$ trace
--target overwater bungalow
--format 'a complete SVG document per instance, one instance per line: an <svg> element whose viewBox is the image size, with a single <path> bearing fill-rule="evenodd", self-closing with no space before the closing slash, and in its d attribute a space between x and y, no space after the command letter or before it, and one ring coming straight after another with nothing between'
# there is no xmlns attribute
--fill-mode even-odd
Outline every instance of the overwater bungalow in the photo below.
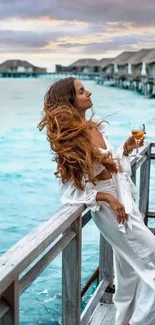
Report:
<svg viewBox="0 0 155 325"><path fill-rule="evenodd" d="M129 73L132 77L133 80L139 80L143 77L146 77L147 75L145 60L145 57L154 49L142 49L136 53L135 54L135 55L131 57L128 61L128 65L130 65L130 73Z"/></svg>
<svg viewBox="0 0 155 325"><path fill-rule="evenodd" d="M155 49L150 49L142 49L137 52L124 52L122 53L114 59L109 62L104 68L100 76L99 83L103 83L107 82L110 85L117 86L123 88L128 88L142 93L149 97L155 97Z"/></svg>
<svg viewBox="0 0 155 325"><path fill-rule="evenodd" d="M113 60L115 59L112 59L110 60L103 65L105 66L102 66L101 73L101 77L108 79L112 78L114 74L114 67Z"/></svg>
<svg viewBox="0 0 155 325"><path fill-rule="evenodd" d="M129 59L130 58L136 53L134 52L125 51L119 55L108 63L105 67L104 70L104 77L117 78L125 76L128 72L128 65L127 63Z"/></svg>
<svg viewBox="0 0 155 325"><path fill-rule="evenodd" d="M126 79L126 77L130 72L130 66L128 65L128 61L135 55L135 51L124 51L124 52L119 55L119 56L115 58L114 62L114 66L115 78Z"/></svg>
<svg viewBox="0 0 155 325"><path fill-rule="evenodd" d="M100 64L98 60L96 59L92 59L88 58L90 59L80 59L69 66L72 68L72 71L80 73L99 73L100 71Z"/></svg>
<svg viewBox="0 0 155 325"><path fill-rule="evenodd" d="M99 74L100 72L100 62L96 59L86 58L84 59L80 59L78 60L66 67L60 65L56 65L56 72L66 72L88 74Z"/></svg>
<svg viewBox="0 0 155 325"><path fill-rule="evenodd" d="M17 60L8 60L0 64L0 74L12 75L15 74L21 75L24 74L33 74L42 73L46 73L46 68L43 68L35 66L27 61Z"/></svg>
<svg viewBox="0 0 155 325"><path fill-rule="evenodd" d="M104 74L106 69L107 69L108 65L109 67L111 62L114 58L103 58L99 61L100 65L100 74Z"/></svg>
<svg viewBox="0 0 155 325"><path fill-rule="evenodd" d="M153 49L153 50L149 52L147 56L144 58L144 62L146 66L147 77L148 81L154 81L155 83L155 49Z"/></svg>
<svg viewBox="0 0 155 325"><path fill-rule="evenodd" d="M65 66L56 64L55 67L55 72L58 73L68 73L66 72L71 73L72 73L72 69L70 69L70 66Z"/></svg>

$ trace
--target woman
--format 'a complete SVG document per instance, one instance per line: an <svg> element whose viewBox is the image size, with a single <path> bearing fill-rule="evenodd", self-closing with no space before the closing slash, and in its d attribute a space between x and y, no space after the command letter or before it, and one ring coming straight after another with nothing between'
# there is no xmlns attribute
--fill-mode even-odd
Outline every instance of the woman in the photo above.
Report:
<svg viewBox="0 0 155 325"><path fill-rule="evenodd" d="M131 180L130 176L131 170L128 155L136 146L132 137L129 137L122 147L115 154L105 135L105 129L103 121L93 118L86 120L86 110L92 107L91 93L84 88L80 81L73 78L68 78L55 82L46 93L44 107L44 117L39 124L40 131L45 125L47 128L47 135L51 148L55 153L55 159L57 163L57 169L56 176L60 179L61 193L61 199L62 203L68 203L72 204L83 203L91 210L92 217L100 231L113 248L114 256L115 278L115 283L116 291L114 297L114 302L117 310L116 314L115 325L125 325L130 321L130 325L153 325L155 322L152 315L152 308L155 312L155 239L153 235L145 225L141 215L134 201L137 195L135 187ZM138 299L141 287L143 296L146 291L151 293L147 299L147 316L146 318L145 309L141 310L142 299Z"/></svg>

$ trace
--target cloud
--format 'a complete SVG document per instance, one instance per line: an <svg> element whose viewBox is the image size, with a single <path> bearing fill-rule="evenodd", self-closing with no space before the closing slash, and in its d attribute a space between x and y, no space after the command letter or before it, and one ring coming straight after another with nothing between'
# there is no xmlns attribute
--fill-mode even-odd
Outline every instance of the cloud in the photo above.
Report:
<svg viewBox="0 0 155 325"><path fill-rule="evenodd" d="M22 20L12 20L7 19L0 22L0 52L13 51L13 52L17 50L23 52L51 52L62 53L68 51L68 53L73 53L77 52L89 54L93 53L97 55L105 52L108 54L111 50L115 51L130 50L134 48L147 47L153 47L155 38L155 25L146 27L145 26L137 27L132 23L123 21L114 22L110 22L103 24L86 23L74 21L70 22L66 21L59 21L47 19L35 20L25 20L25 24L22 24ZM12 21L12 30L9 29ZM4 26L6 29L2 30ZM23 25L23 28L19 27Z"/></svg>
<svg viewBox="0 0 155 325"><path fill-rule="evenodd" d="M15 49L19 48L23 51L29 52L33 49L34 50L42 51L51 43L55 44L56 49L56 43L58 39L64 38L68 35L73 38L77 36L81 38L81 35L86 34L89 30L88 24L83 22L77 21L73 21L57 20L48 18L34 19L23 19L25 20L14 18L8 18L0 21L0 52L4 52L6 49L12 51Z"/></svg>
<svg viewBox="0 0 155 325"><path fill-rule="evenodd" d="M155 35L155 24L154 20L155 12L155 0L150 0L146 1L142 0L136 0L132 1L124 0L80 0L76 1L70 0L45 0L47 1L38 0L21 0L0 0L0 53L5 55L6 57L13 53L32 55L38 54L44 58L46 54L57 59L59 56L65 58L73 56L82 57L86 56L100 58L104 56L114 56L125 50L137 50L146 47L154 47Z"/></svg>
<svg viewBox="0 0 155 325"><path fill-rule="evenodd" d="M12 18L2 19L0 22L0 30L4 30L23 31L31 31L39 33L51 32L54 33L57 31L62 30L65 32L72 32L72 30L75 32L79 32L83 29L87 29L88 25L88 23L75 20L67 21L69 20L61 20L51 19L48 17L37 18L33 19L27 18L22 19L20 18L14 18L10 17Z"/></svg>
<svg viewBox="0 0 155 325"><path fill-rule="evenodd" d="M37 0L37 6L36 4L36 0L2 0L0 3L0 19L11 17L26 18L34 18L47 17L54 18L58 20L75 20L75 19L86 22L99 22L118 21L123 20L129 22L134 22L136 26L150 25L154 23L155 9L155 4L154 0L148 0L147 2L144 0L139 1L139 0L130 1L126 0L100 0L96 1L92 0L80 0L76 1L68 0L45 0L47 1Z"/></svg>

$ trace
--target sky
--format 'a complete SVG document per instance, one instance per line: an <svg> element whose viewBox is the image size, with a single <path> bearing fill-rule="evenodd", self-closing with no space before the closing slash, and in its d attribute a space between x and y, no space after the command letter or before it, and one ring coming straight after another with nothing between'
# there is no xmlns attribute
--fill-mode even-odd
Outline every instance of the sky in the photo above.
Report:
<svg viewBox="0 0 155 325"><path fill-rule="evenodd" d="M155 0L82 0L0 0L0 63L10 59L17 59L26 60L33 64L41 67L45 67L50 71L54 71L55 64L61 64L66 66L80 58L93 58L100 59L104 57L115 57L124 51L136 51L145 48L150 48L155 47Z"/></svg>

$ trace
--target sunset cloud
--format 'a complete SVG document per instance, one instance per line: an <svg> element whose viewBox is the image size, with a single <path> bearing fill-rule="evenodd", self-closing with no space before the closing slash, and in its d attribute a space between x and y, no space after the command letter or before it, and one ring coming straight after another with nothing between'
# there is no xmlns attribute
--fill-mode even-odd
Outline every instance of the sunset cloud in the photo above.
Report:
<svg viewBox="0 0 155 325"><path fill-rule="evenodd" d="M33 0L0 0L0 61L13 55L24 56L25 52L25 59L32 57L33 64L35 55L39 57L40 63L42 57L42 65L46 65L44 58L49 54L47 62L49 67L50 56L51 54L51 65L57 63L68 64L73 60L80 57L92 57L101 58L105 56L114 56L125 50L136 50L145 47L154 47L155 41L155 24L154 20L155 12L155 4L154 0L142 1L135 0L132 3L126 0L99 0L95 2L94 0L81 0L74 2L71 0L48 0L44 1L38 0L37 3Z"/></svg>
<svg viewBox="0 0 155 325"><path fill-rule="evenodd" d="M66 32L72 29L72 27L73 27L75 31L80 31L82 27L83 28L87 28L88 27L88 23L75 20L70 20L72 21L66 20L60 20L52 19L48 17L35 18L33 19L27 18L29 19L23 18L25 19L18 18L14 18L10 17L12 18L7 18L0 21L0 30L5 30L22 31L26 31L41 32L39 33L46 32L53 32L53 30L65 29Z"/></svg>

